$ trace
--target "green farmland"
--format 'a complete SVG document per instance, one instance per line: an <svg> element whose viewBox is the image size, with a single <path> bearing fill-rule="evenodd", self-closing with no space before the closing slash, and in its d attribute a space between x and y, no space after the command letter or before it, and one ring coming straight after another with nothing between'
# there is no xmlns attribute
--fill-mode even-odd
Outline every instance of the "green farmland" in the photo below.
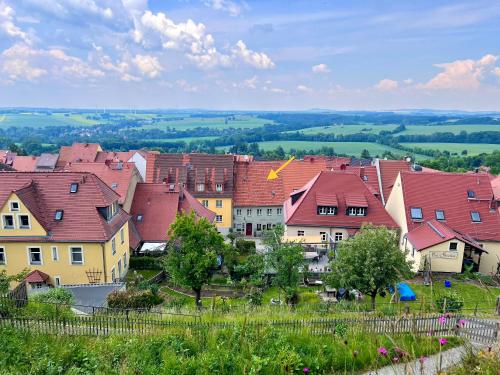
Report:
<svg viewBox="0 0 500 375"><path fill-rule="evenodd" d="M245 115L235 115L237 116L225 117L224 116L218 117L190 117L188 116L183 118L170 121L159 121L143 125L140 129L164 129L169 128L182 131L182 130L186 130L198 128L206 128L219 129L230 128L247 129L260 127L266 124L272 124L273 121Z"/></svg>
<svg viewBox="0 0 500 375"><path fill-rule="evenodd" d="M86 126L95 125L104 122L86 118L88 114L56 113L51 114L42 112L28 112L24 113L0 114L0 127L37 127L60 126Z"/></svg>
<svg viewBox="0 0 500 375"><path fill-rule="evenodd" d="M406 126L406 130L397 135L430 135L436 133L443 133L447 132L449 133L458 134L463 131L469 133L489 131L493 131L500 132L500 125L472 124L474 125L412 125Z"/></svg>
<svg viewBox="0 0 500 375"><path fill-rule="evenodd" d="M304 135L325 134L330 134L345 135L361 133L370 134L377 134L381 131L391 131L397 128L397 125L387 124L389 125L381 125L365 124L361 125L357 124L351 125L337 125L325 126L308 128L298 131ZM296 131L289 131L286 133L293 133Z"/></svg>
<svg viewBox="0 0 500 375"><path fill-rule="evenodd" d="M449 151L450 153L454 153L461 154L463 150L467 150L467 155L477 155L483 153L490 153L494 151L500 151L500 144L478 144L456 143L403 143L404 146L413 148L416 147L424 149L432 150Z"/></svg>

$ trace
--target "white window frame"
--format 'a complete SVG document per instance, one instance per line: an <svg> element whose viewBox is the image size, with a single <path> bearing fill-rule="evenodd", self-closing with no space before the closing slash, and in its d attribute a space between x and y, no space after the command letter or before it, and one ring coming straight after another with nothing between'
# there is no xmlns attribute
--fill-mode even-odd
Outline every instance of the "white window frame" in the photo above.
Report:
<svg viewBox="0 0 500 375"><path fill-rule="evenodd" d="M257 211L257 216L262 216L262 209L258 208Z"/></svg>
<svg viewBox="0 0 500 375"><path fill-rule="evenodd" d="M410 207L410 216L411 220L414 220L419 221L423 220L423 209L420 207ZM420 210L420 218L417 217L413 217L412 209L413 210Z"/></svg>
<svg viewBox="0 0 500 375"><path fill-rule="evenodd" d="M29 246L25 249L27 249L28 265L43 265L43 249L39 246ZM38 249L40 254L40 263L32 263L31 253L31 249Z"/></svg>
<svg viewBox="0 0 500 375"><path fill-rule="evenodd" d="M348 215L351 216L356 216L357 209L354 207L349 207L348 210Z"/></svg>
<svg viewBox="0 0 500 375"><path fill-rule="evenodd" d="M300 237L306 236L305 235L305 231L303 230L298 230L297 232L297 236Z"/></svg>
<svg viewBox="0 0 500 375"><path fill-rule="evenodd" d="M282 208L277 208L277 215L281 215L282 213Z"/></svg>
<svg viewBox="0 0 500 375"><path fill-rule="evenodd" d="M111 241L112 253L112 255L115 255L116 253L116 240L114 236Z"/></svg>
<svg viewBox="0 0 500 375"><path fill-rule="evenodd" d="M216 199L216 208L221 208L223 207L223 203L221 199Z"/></svg>
<svg viewBox="0 0 500 375"><path fill-rule="evenodd" d="M21 208L20 202L18 201L9 201L9 212L19 212ZM13 203L16 203L18 207L16 208L18 209L13 209L12 206Z"/></svg>
<svg viewBox="0 0 500 375"><path fill-rule="evenodd" d="M55 285L53 285L57 288L58 288L62 286L61 277L62 276L54 276L54 281Z"/></svg>
<svg viewBox="0 0 500 375"><path fill-rule="evenodd" d="M128 265L127 252L123 253L123 260L124 270L127 270L128 269Z"/></svg>
<svg viewBox="0 0 500 375"><path fill-rule="evenodd" d="M218 192L222 192L223 190L223 185L221 184L216 184L216 191Z"/></svg>
<svg viewBox="0 0 500 375"><path fill-rule="evenodd" d="M26 214L17 214L17 219L18 229L31 229L31 222L30 215ZM28 226L22 226L21 223L21 216L26 216L28 219Z"/></svg>
<svg viewBox="0 0 500 375"><path fill-rule="evenodd" d="M69 259L69 264L78 266L83 265L85 264L84 255L84 251L83 246L70 246L68 247ZM77 263L73 262L73 249L81 249L82 261Z"/></svg>
<svg viewBox="0 0 500 375"><path fill-rule="evenodd" d="M261 231L262 229L262 225L259 223L256 224L256 229L257 231Z"/></svg>
<svg viewBox="0 0 500 375"><path fill-rule="evenodd" d="M455 242L451 242L450 241L448 250L451 251L458 251L458 242L453 241ZM451 245L454 244L456 245L456 248L455 249L451 249Z"/></svg>
<svg viewBox="0 0 500 375"><path fill-rule="evenodd" d="M252 209L248 209L246 210L247 216L252 216Z"/></svg>
<svg viewBox="0 0 500 375"><path fill-rule="evenodd" d="M223 221L223 215L216 215L216 223L222 223ZM220 217L220 221L219 219Z"/></svg>
<svg viewBox="0 0 500 375"><path fill-rule="evenodd" d="M209 201L205 199L203 200L201 201L203 202L201 202L204 207L207 208L209 207Z"/></svg>
<svg viewBox="0 0 500 375"><path fill-rule="evenodd" d="M236 209L236 214L237 216L241 216L242 211L240 210L242 209Z"/></svg>
<svg viewBox="0 0 500 375"><path fill-rule="evenodd" d="M339 242L343 240L344 238L344 233L342 232L335 232L334 237L335 242Z"/></svg>
<svg viewBox="0 0 500 375"><path fill-rule="evenodd" d="M198 183L196 186L196 191L199 192L204 192L205 190L205 184L203 183Z"/></svg>
<svg viewBox="0 0 500 375"><path fill-rule="evenodd" d="M3 262L0 262L0 266L8 265L7 264L7 257L6 250L4 246L1 246L0 248L0 252L3 256Z"/></svg>
<svg viewBox="0 0 500 375"><path fill-rule="evenodd" d="M266 226L266 230L271 230L272 228L272 224L271 223L267 223Z"/></svg>
<svg viewBox="0 0 500 375"><path fill-rule="evenodd" d="M119 259L118 260L117 266L118 270L118 275L120 279L123 271L122 263L122 259L121 258Z"/></svg>
<svg viewBox="0 0 500 375"><path fill-rule="evenodd" d="M272 216L272 208L267 208L267 216Z"/></svg>
<svg viewBox="0 0 500 375"><path fill-rule="evenodd" d="M324 242L328 241L327 240L327 233L325 232L319 232L321 241Z"/></svg>
<svg viewBox="0 0 500 375"><path fill-rule="evenodd" d="M120 230L120 238L121 244L124 244L125 240L124 229L123 226Z"/></svg>
<svg viewBox="0 0 500 375"><path fill-rule="evenodd" d="M115 266L113 266L111 270L111 282L114 283L116 279L116 273Z"/></svg>
<svg viewBox="0 0 500 375"><path fill-rule="evenodd" d="M16 218L15 214L2 214L2 229L7 230L15 230L16 228ZM9 216L12 217L12 221L13 225L12 227L6 227L5 222L5 218Z"/></svg>
<svg viewBox="0 0 500 375"><path fill-rule="evenodd" d="M51 246L51 253L52 261L59 261L59 254L58 247L56 246Z"/></svg>

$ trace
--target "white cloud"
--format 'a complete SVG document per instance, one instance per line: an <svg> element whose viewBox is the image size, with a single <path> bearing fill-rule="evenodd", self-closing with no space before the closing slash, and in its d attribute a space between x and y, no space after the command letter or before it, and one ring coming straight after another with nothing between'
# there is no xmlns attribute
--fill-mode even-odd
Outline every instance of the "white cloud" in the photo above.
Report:
<svg viewBox="0 0 500 375"><path fill-rule="evenodd" d="M72 19L77 18L82 19L82 17L92 17L102 19L107 21L112 20L115 15L111 7L102 7L98 5L101 1L97 2L93 0L25 0L32 8L51 15L60 19Z"/></svg>
<svg viewBox="0 0 500 375"><path fill-rule="evenodd" d="M149 55L143 55L137 54L133 60L134 63L142 74L150 78L154 78L158 76L161 72L163 70L157 58L153 56Z"/></svg>
<svg viewBox="0 0 500 375"><path fill-rule="evenodd" d="M236 45L233 49L233 55L239 58L245 62L259 69L270 69L275 66L274 62L264 53L255 52L247 48L246 44L240 39L236 44Z"/></svg>
<svg viewBox="0 0 500 375"><path fill-rule="evenodd" d="M381 79L375 86L375 88L381 91L391 91L397 89L398 87L399 86L397 81L389 79Z"/></svg>
<svg viewBox="0 0 500 375"><path fill-rule="evenodd" d="M2 70L9 78L12 81L22 80L33 81L50 73L52 77L76 79L90 79L102 77L105 75L103 71L92 67L80 58L68 55L63 50L56 48L46 49L37 49L23 43L18 43L7 49L2 52L1 57L3 61L2 66Z"/></svg>
<svg viewBox="0 0 500 375"><path fill-rule="evenodd" d="M299 85L295 88L299 91L303 93L312 93L313 91L312 89L304 85Z"/></svg>
<svg viewBox="0 0 500 375"><path fill-rule="evenodd" d="M177 80L176 83L177 86L185 92L191 93L195 93L199 91L199 87L195 85L193 85L184 80Z"/></svg>
<svg viewBox="0 0 500 375"><path fill-rule="evenodd" d="M493 71L493 72L496 76L500 77L500 67L496 67Z"/></svg>
<svg viewBox="0 0 500 375"><path fill-rule="evenodd" d="M3 1L0 0L0 36L2 33L12 38L18 38L22 40L26 43L31 43L31 39L28 33L24 31L19 27L15 24L15 12L13 8Z"/></svg>
<svg viewBox="0 0 500 375"><path fill-rule="evenodd" d="M248 8L248 6L245 2L241 4L230 0L205 0L204 3L206 6L218 11L223 11L228 13L234 17L239 16L243 11L243 10Z"/></svg>
<svg viewBox="0 0 500 375"><path fill-rule="evenodd" d="M312 72L315 73L329 73L330 71L329 67L326 64L322 63L317 65L312 66Z"/></svg>
<svg viewBox="0 0 500 375"><path fill-rule="evenodd" d="M489 54L488 54L477 60L468 59L462 60L457 60L449 63L437 64L435 66L443 69L443 72L439 73L426 83L419 87L432 90L451 90L455 89L462 90L467 90L478 89L486 74L493 71L493 66L499 57Z"/></svg>
<svg viewBox="0 0 500 375"><path fill-rule="evenodd" d="M405 85L409 85L413 84L414 80L410 78L403 80L403 83L407 84Z"/></svg>
<svg viewBox="0 0 500 375"><path fill-rule="evenodd" d="M243 87L249 88L251 89L255 89L257 88L257 84L258 78L257 76L253 76L253 77L246 79L243 83Z"/></svg>

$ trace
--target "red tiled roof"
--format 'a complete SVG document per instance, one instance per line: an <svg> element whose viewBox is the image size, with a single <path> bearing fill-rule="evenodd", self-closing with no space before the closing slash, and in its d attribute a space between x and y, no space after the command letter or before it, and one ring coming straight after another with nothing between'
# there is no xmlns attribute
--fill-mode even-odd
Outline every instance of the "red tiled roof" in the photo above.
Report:
<svg viewBox="0 0 500 375"><path fill-rule="evenodd" d="M129 188L134 176L140 180L140 176L135 166L135 163L99 162L90 163L82 162L68 163L65 168L66 171L75 172L87 172L94 173L120 196L119 203L123 204L126 198ZM121 164L121 170L119 167Z"/></svg>
<svg viewBox="0 0 500 375"><path fill-rule="evenodd" d="M344 170L357 174L363 180L373 194L378 196L380 199L380 186L379 184L377 170L376 166L348 166Z"/></svg>
<svg viewBox="0 0 500 375"><path fill-rule="evenodd" d="M137 185L131 210L134 223L143 241L150 242L162 242L168 240L168 231L176 216L180 210L187 211L193 209L197 215L206 217L212 222L216 215L211 211L205 208L188 193L183 192L184 198L181 199L179 190L176 188L171 192L169 184L138 183ZM138 215L142 215L142 220L138 220Z"/></svg>
<svg viewBox="0 0 500 375"><path fill-rule="evenodd" d="M310 157L303 160L293 160L293 162L280 172L283 183L284 194L288 195L292 192L301 188L320 172L328 169L328 164L331 158L321 157Z"/></svg>
<svg viewBox="0 0 500 375"><path fill-rule="evenodd" d="M12 165L14 169L20 172L31 172L35 171L36 166L38 159L38 157L32 156L16 156L14 160L13 161L13 165Z"/></svg>
<svg viewBox="0 0 500 375"><path fill-rule="evenodd" d="M110 151L111 152L103 151L98 152L95 161L98 162L103 162L107 161L118 162L118 161L127 162L137 153L141 153L145 157L147 152L143 150L132 150L128 151L121 152L121 151L116 152Z"/></svg>
<svg viewBox="0 0 500 375"><path fill-rule="evenodd" d="M345 203L347 207L355 207L359 208L368 207L368 203L365 195L363 194L358 194L348 193L346 194L345 195Z"/></svg>
<svg viewBox="0 0 500 375"><path fill-rule="evenodd" d="M371 223L375 225L384 225L390 228L397 228L397 225L385 210L381 203L370 191L364 182L355 173L342 172L322 171L304 187L305 190L295 204L292 205L290 197L285 203L285 224L291 225L338 227L358 229L365 223ZM317 215L317 208L316 197L318 194L327 195L335 194L338 200L338 209L336 215ZM345 203L347 195L365 196L367 204L367 216L350 216L346 214L347 208Z"/></svg>
<svg viewBox="0 0 500 375"><path fill-rule="evenodd" d="M282 179L267 180L268 173L272 169L277 170L285 161L254 161L250 162L235 162L235 187L233 199L234 199L233 206L252 206L256 205L267 206L281 206L286 198L284 192Z"/></svg>
<svg viewBox="0 0 500 375"><path fill-rule="evenodd" d="M133 220L129 220L129 247L134 250L136 250L139 246L142 240L140 235L135 225Z"/></svg>
<svg viewBox="0 0 500 375"><path fill-rule="evenodd" d="M29 272L25 278L25 281L29 283L42 283L49 279L49 275L41 271L37 270L32 270L34 271Z"/></svg>
<svg viewBox="0 0 500 375"><path fill-rule="evenodd" d="M442 222L435 220L430 220L410 231L407 235L408 240L416 250L420 251L436 245L453 239L457 239L470 245L478 249L482 249L481 245L468 236L460 234L452 229Z"/></svg>
<svg viewBox="0 0 500 375"><path fill-rule="evenodd" d="M500 201L500 175L499 175L495 177L494 176L490 176L490 180L495 200Z"/></svg>
<svg viewBox="0 0 500 375"><path fill-rule="evenodd" d="M499 214L493 204L493 193L488 174L444 173L408 172L402 172L401 177L408 231L413 230L423 222L435 219L435 210L443 210L447 226L458 232L469 236L477 240L487 240L500 241L500 223ZM423 220L418 221L412 221L409 209L413 207L422 209ZM471 221L471 211L479 212L482 222L476 223ZM475 198L468 199L468 190L474 191Z"/></svg>
<svg viewBox="0 0 500 375"><path fill-rule="evenodd" d="M9 196L13 192L19 195L19 197L49 234L46 241L102 242L109 240L130 217L121 209L108 223L99 212L97 208L106 207L117 201L119 196L95 175L88 173L56 172L10 172L0 174L0 207L4 205ZM64 210L63 218L60 222L55 220L56 210ZM71 183L79 183L77 193L70 193L70 187ZM2 237L2 241L9 240Z"/></svg>
<svg viewBox="0 0 500 375"><path fill-rule="evenodd" d="M96 160L97 154L100 149L100 145L91 143L73 143L72 146L63 146L60 148L59 159L57 163L57 167L63 167L69 162L93 162Z"/></svg>
<svg viewBox="0 0 500 375"><path fill-rule="evenodd" d="M160 154L148 153L146 175L146 182L184 184L188 191L196 197L233 197L233 183L234 155L193 153L189 154ZM197 191L197 184L205 184L205 188L203 192ZM223 184L223 192L216 191L216 184Z"/></svg>
<svg viewBox="0 0 500 375"><path fill-rule="evenodd" d="M400 171L411 171L411 166L407 161L401 160L385 160L381 159L379 162L380 176L382 187L382 191L385 203L388 199L395 181Z"/></svg>
<svg viewBox="0 0 500 375"><path fill-rule="evenodd" d="M319 206L329 206L338 207L338 200L336 195L334 194L322 194L316 193L315 197L316 199L316 204Z"/></svg>

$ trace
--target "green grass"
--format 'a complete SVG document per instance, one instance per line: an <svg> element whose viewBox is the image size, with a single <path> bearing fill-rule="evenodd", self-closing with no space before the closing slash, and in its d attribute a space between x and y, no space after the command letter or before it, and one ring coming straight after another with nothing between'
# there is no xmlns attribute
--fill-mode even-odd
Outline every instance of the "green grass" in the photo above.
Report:
<svg viewBox="0 0 500 375"><path fill-rule="evenodd" d="M64 113L54 113L51 115L39 112L25 112L27 113L4 114L0 114L0 126L4 127L36 127L59 126L88 126L101 123L98 121L86 118L87 114L70 114L69 112L67 117Z"/></svg>
<svg viewBox="0 0 500 375"><path fill-rule="evenodd" d="M252 329L242 324L234 329L193 330L187 329L168 335L137 336L132 334L96 337L36 334L9 328L0 328L0 344L2 351L0 358L0 372L6 374L173 374L219 374L223 375L254 374L303 374L306 367L313 374L355 373L390 365L394 357L398 356L398 361L409 361L441 351L437 337L419 337L408 334L400 335L384 335L366 334L357 327L345 326L335 334L324 335L307 332L287 333L271 327ZM445 349L459 345L461 340L449 336ZM378 353L379 346L387 349L389 355L383 356Z"/></svg>
<svg viewBox="0 0 500 375"><path fill-rule="evenodd" d="M155 270L138 270L130 269L127 274L126 277L126 281L130 281L132 280L134 276L134 272L135 272L139 275L140 275L145 279L143 280L147 280L156 275L161 271Z"/></svg>
<svg viewBox="0 0 500 375"><path fill-rule="evenodd" d="M468 155L476 155L482 153L490 153L494 151L500 151L500 144L478 144L456 143L402 143L403 146L412 147L418 147L424 149L432 150L449 151L450 153L454 153L461 154L462 150L467 150Z"/></svg>
<svg viewBox="0 0 500 375"><path fill-rule="evenodd" d="M183 142L190 143L188 142L197 141L212 140L218 138L214 136L206 136L204 137L192 137L178 138L158 139L145 139L145 141L153 141L158 143Z"/></svg>
<svg viewBox="0 0 500 375"><path fill-rule="evenodd" d="M370 153L371 156L382 155L384 151L389 151L396 155L403 155L405 152L391 147L375 143L357 142L320 142L298 141L269 141L267 142L260 142L259 147L263 150L273 150L280 146L288 153L292 148L299 150L317 150L323 147L332 147L334 151L340 154L344 154L359 157L363 149L367 149ZM428 159L429 157L422 155L416 155L421 159Z"/></svg>
<svg viewBox="0 0 500 375"><path fill-rule="evenodd" d="M150 124L146 124L139 128L146 129L159 129L172 128L178 130L187 130L200 127L218 129L231 128L246 129L260 127L266 124L274 123L273 121L259 118L252 116L240 115L236 115L234 120L228 120L226 124L226 117L223 116L219 117L209 117L205 118L201 117L191 117L187 116L181 120L167 121L161 121Z"/></svg>
<svg viewBox="0 0 500 375"><path fill-rule="evenodd" d="M500 125L474 124L470 125L410 125L406 126L406 130L397 134L404 135L428 135L440 132L450 132L458 135L461 131L465 131L468 133L488 131L500 131Z"/></svg>
<svg viewBox="0 0 500 375"><path fill-rule="evenodd" d="M382 125L364 124L360 125L356 124L350 125L336 125L316 127L308 128L300 130L297 131L306 135L323 134L328 134L347 135L360 133L369 134L377 134L383 130L387 131L391 131L395 129L398 125ZM293 133L298 132L294 130L285 133Z"/></svg>

